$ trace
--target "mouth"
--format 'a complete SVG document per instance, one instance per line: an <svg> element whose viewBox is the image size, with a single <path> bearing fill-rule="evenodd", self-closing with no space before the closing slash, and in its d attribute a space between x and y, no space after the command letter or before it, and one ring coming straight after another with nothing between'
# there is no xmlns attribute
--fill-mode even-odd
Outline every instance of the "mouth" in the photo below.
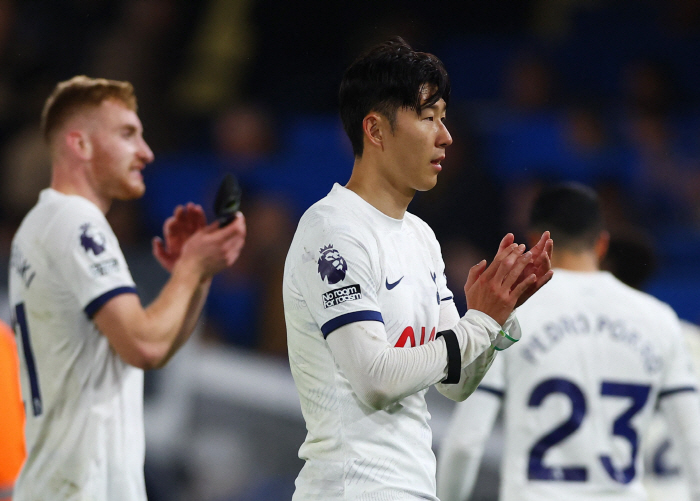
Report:
<svg viewBox="0 0 700 501"><path fill-rule="evenodd" d="M434 168L436 168L438 171L442 169L441 163L445 158L445 156L443 155L441 156L436 158L430 161Z"/></svg>

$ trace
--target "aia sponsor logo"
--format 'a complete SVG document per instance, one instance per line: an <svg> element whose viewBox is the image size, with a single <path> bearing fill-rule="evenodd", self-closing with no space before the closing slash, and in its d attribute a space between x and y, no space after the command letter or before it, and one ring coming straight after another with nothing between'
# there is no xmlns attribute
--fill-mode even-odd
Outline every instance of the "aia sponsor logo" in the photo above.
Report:
<svg viewBox="0 0 700 501"><path fill-rule="evenodd" d="M426 340L426 327L421 327L420 334L420 339L417 338L416 332L410 325L404 329L394 347L405 347L409 342L411 347L416 347L419 340L418 346L435 340L436 332L436 327L433 327Z"/></svg>

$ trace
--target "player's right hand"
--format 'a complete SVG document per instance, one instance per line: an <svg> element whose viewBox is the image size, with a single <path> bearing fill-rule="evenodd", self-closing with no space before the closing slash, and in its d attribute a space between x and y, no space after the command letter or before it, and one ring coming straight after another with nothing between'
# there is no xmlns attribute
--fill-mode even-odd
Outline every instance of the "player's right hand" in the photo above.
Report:
<svg viewBox="0 0 700 501"><path fill-rule="evenodd" d="M208 279L217 273L232 265L238 258L245 242L246 231L245 217L239 211L234 221L226 226L220 228L218 220L198 230L184 243L179 261L184 266L190 266L195 272L199 273L202 280Z"/></svg>
<svg viewBox="0 0 700 501"><path fill-rule="evenodd" d="M538 281L535 272L521 278L522 271L533 262L532 252L526 250L525 244L515 244L513 235L509 233L503 238L496 256L489 266L484 260L471 268L464 290L466 295L468 308L484 312L503 325L515 307L522 294Z"/></svg>

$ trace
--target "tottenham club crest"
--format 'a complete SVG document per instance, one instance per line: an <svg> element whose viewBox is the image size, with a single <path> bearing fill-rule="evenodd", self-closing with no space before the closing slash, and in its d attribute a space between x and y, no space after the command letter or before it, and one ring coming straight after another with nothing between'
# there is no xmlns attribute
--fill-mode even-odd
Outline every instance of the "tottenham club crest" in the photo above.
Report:
<svg viewBox="0 0 700 501"><path fill-rule="evenodd" d="M97 256L105 250L106 240L105 236L100 232L92 229L90 223L86 223L80 226L82 232L80 236L80 243L86 252L92 251L95 256Z"/></svg>
<svg viewBox="0 0 700 501"><path fill-rule="evenodd" d="M321 254L318 263L318 271L322 279L327 279L329 285L338 283L345 278L347 269L347 264L345 260L338 251L333 248L332 243L320 249Z"/></svg>

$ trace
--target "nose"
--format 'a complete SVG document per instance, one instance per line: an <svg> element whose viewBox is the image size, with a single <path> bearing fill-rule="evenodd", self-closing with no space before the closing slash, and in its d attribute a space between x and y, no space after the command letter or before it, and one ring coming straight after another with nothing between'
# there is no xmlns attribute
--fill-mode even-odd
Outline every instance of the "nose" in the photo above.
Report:
<svg viewBox="0 0 700 501"><path fill-rule="evenodd" d="M440 121L440 129L437 138L438 146L445 148L446 147L452 144L453 140L447 128L444 123Z"/></svg>
<svg viewBox="0 0 700 501"><path fill-rule="evenodd" d="M141 137L140 141L139 156L146 164L151 163L154 159L154 155L152 151L148 145L143 137Z"/></svg>

